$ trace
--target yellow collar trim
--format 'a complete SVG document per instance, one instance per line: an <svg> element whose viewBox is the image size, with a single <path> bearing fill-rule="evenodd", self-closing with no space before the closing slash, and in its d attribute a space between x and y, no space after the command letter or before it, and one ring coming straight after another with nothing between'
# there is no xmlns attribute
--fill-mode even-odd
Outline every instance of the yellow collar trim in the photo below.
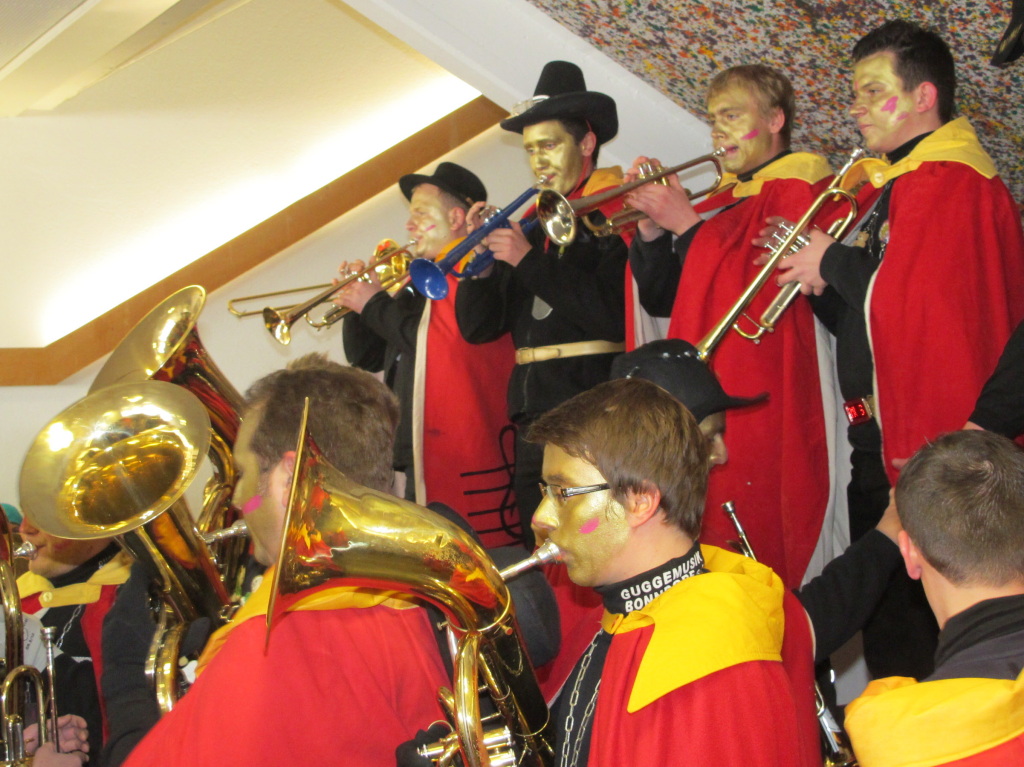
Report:
<svg viewBox="0 0 1024 767"><path fill-rule="evenodd" d="M749 661L780 661L784 624L783 598L784 587L780 578L769 568L745 557L711 546L701 545L708 573L683 580L641 609L624 616L605 613L602 624L609 633L620 634L654 625L654 631L639 667L626 710L632 713L675 690L717 671Z"/></svg>
<svg viewBox="0 0 1024 767"><path fill-rule="evenodd" d="M978 140L977 135L967 118L962 117L945 124L921 141L906 157L891 166L886 159L867 158L856 163L844 180L844 187L848 189L866 181L879 188L892 179L917 169L925 162L955 162L967 165L989 180L999 174L995 165Z"/></svg>
<svg viewBox="0 0 1024 767"><path fill-rule="evenodd" d="M288 607L287 612L313 610L330 610L354 608L367 608L383 604L393 609L406 609L419 606L411 596L399 592L340 586L336 586L314 592L300 599ZM201 672L221 647L232 630L251 618L266 616L272 589L274 570L273 566L265 571L262 582L235 614L228 624L215 631L208 641L198 662L197 673Z"/></svg>
<svg viewBox="0 0 1024 767"><path fill-rule="evenodd" d="M892 677L871 682L863 694L846 707L846 723L862 767L927 767L944 764L986 751L1024 734L1024 673L1015 680L1000 680L973 678L943 680L920 683L906 677Z"/></svg>
<svg viewBox="0 0 1024 767"><path fill-rule="evenodd" d="M807 152L795 152L781 158L756 172L751 180L741 182L735 174L724 173L718 188L723 190L732 184L731 194L735 198L754 196L760 193L764 183L770 180L787 179L798 179L812 184L832 174L825 157Z"/></svg>
<svg viewBox="0 0 1024 767"><path fill-rule="evenodd" d="M28 571L18 578L17 584L20 597L24 599L40 593L40 603L45 608L92 604L99 600L104 586L119 585L127 581L130 571L131 558L123 552L119 552L108 562L91 575L87 581L71 584L55 589L51 582L44 577Z"/></svg>
<svg viewBox="0 0 1024 767"><path fill-rule="evenodd" d="M615 166L608 168L595 169L585 184L581 194L583 197L609 188L621 185L623 182L623 173L620 166Z"/></svg>

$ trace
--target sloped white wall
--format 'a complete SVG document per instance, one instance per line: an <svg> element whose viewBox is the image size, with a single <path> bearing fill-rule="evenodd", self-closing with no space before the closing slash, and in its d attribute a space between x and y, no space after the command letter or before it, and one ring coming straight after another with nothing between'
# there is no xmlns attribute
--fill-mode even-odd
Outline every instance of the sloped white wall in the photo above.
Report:
<svg viewBox="0 0 1024 767"><path fill-rule="evenodd" d="M294 325L293 342L288 346L279 345L264 329L260 317L237 319L226 311L227 298L283 288L303 286L329 281L341 260L367 259L378 241L387 237L405 243L406 201L395 185L219 290L209 294L199 325L200 336L211 356L240 392L260 377L287 364L288 360L312 351L323 351L335 360L344 361L340 324L316 334L302 322ZM56 386L0 387L0 423L5 424L0 446L0 500L18 504L18 478L23 457L38 432L62 410L85 395L102 362L97 362ZM495 127L442 158L465 165L481 177L498 207L507 204L531 184L532 178L515 137ZM284 304L302 298L287 296ZM436 163L423 170L431 172Z"/></svg>

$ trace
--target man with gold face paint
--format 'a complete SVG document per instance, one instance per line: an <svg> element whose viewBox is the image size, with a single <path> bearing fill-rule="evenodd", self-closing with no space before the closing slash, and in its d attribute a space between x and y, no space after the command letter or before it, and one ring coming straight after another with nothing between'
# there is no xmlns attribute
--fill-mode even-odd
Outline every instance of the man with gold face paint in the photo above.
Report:
<svg viewBox="0 0 1024 767"><path fill-rule="evenodd" d="M547 537L560 547L569 577L579 586L594 589L605 605L603 620L551 709L556 732L555 765L608 765L712 764L721 767L820 765L812 692L811 641L803 609L774 572L753 560L698 542L710 461L707 440L692 414L673 396L650 381L632 378L604 382L538 418L529 436L543 445L543 500L532 521L538 537Z"/></svg>
<svg viewBox="0 0 1024 767"><path fill-rule="evenodd" d="M513 365L511 340L503 337L481 345L468 344L460 335L455 318L455 276L448 275L450 289L447 298L431 302L407 285L392 296L383 290L375 273L367 281L352 281L335 299L335 304L353 309L343 322L345 356L352 365L374 372L384 371L387 384L399 396L401 415L395 446L394 468L406 476L405 497L422 505L438 501L458 510L488 547L498 547L518 541L522 534L512 497L510 457L514 438L506 415L503 388ZM399 179L399 188L409 202L408 230L414 257L435 260L450 244L467 234L467 211L474 203L486 200L486 191L478 176L453 162L441 162L432 175L408 174ZM341 271L359 272L365 265L360 261L341 264Z"/></svg>
<svg viewBox="0 0 1024 767"><path fill-rule="evenodd" d="M574 242L564 248L549 242L539 227L525 234L517 221L509 228L495 230L487 239L496 260L493 268L476 279L460 282L455 307L462 336L472 343L488 342L508 334L515 347L515 365L507 384L508 415L517 426L515 487L519 511L527 538L530 517L540 498L537 489L541 457L539 449L522 439L523 432L537 416L607 377L613 355L623 350L625 299L623 285L627 247L621 237L598 238L582 224ZM524 148L540 188L555 190L571 200L621 184L620 169L596 169L599 147L616 135L618 126L615 102L605 94L587 90L581 69L570 62L554 61L544 66L533 98L513 108L513 115L500 123L504 129L522 134ZM604 215L622 206L619 199L602 208Z"/></svg>
<svg viewBox="0 0 1024 767"><path fill-rule="evenodd" d="M710 197L693 207L676 177L669 177L669 185L648 184L628 194L625 201L650 216L638 223L638 234L630 249L630 264L644 308L653 316L670 317L668 336L696 344L724 317L760 270L754 261L763 251L753 242L769 215L785 215L795 221L809 208L829 173L828 163L818 155L790 150L796 96L783 73L760 64L729 68L712 78L707 95L707 112L714 148L724 150L722 185ZM761 557L793 588L802 582L834 498L830 491L830 443L825 424L825 401L832 398L832 372L819 363L818 332L808 302L797 300L758 346L729 330L714 351L709 364L728 391L770 393L768 403L729 414L730 461L710 476L708 503L703 539L721 546L734 535L728 520L717 511L726 500L747 511L744 519ZM770 285L759 293L746 313L758 318L778 291ZM633 177L647 157L639 157L626 177Z"/></svg>
<svg viewBox="0 0 1024 767"><path fill-rule="evenodd" d="M960 428L971 414L975 400L1016 323L1024 316L1024 247L1019 210L966 118L954 119L956 75L951 51L938 35L907 21L889 21L862 38L853 49L853 102L849 110L869 150L884 157L862 161L858 168L867 182L860 192L861 221L841 244L819 231L810 232L810 245L780 263L781 283L799 282L804 293L820 294L814 309L836 335L839 383L850 420L848 436L853 449L853 474L849 490L852 538L872 528L886 506L889 488L898 478L894 459L904 459L942 432ZM937 630L920 588L900 573L892 594L865 633L865 654L872 676L904 675L922 679L930 673Z"/></svg>

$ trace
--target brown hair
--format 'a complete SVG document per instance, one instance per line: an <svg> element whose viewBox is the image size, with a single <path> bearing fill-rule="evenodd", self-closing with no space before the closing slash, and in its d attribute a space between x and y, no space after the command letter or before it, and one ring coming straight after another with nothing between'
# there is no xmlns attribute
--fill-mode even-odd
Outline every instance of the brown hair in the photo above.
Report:
<svg viewBox="0 0 1024 767"><path fill-rule="evenodd" d="M743 86L752 93L759 104L764 117L771 117L774 110L780 109L784 117L784 123L780 135L785 147L789 148L795 114L795 96L793 88L788 78L778 70L760 64L734 66L720 72L712 79L707 92L707 101L733 85Z"/></svg>
<svg viewBox="0 0 1024 767"><path fill-rule="evenodd" d="M355 482L386 492L390 492L393 482L392 453L399 412L397 399L387 387L367 372L330 361L324 355L312 354L295 359L286 369L276 371L255 382L246 393L246 414L259 413L260 420L252 441L252 448L263 471L269 471L285 453L295 449L305 398L310 398L309 428L313 438L331 464Z"/></svg>
<svg viewBox="0 0 1024 767"><path fill-rule="evenodd" d="M898 513L906 532L930 564L951 583L961 586L979 584L997 586L1024 579L1024 453L1008 439L989 432L969 430L943 435L917 452L903 469L897 483L895 496Z"/></svg>
<svg viewBox="0 0 1024 767"><path fill-rule="evenodd" d="M599 385L580 394L541 416L529 430L528 440L555 445L571 455L593 464L604 477L616 499L622 503L629 491L641 492L653 485L661 492L661 508L669 521L695 540L699 535L705 501L709 463L707 443L693 416L680 402L657 385L643 379L617 379Z"/></svg>

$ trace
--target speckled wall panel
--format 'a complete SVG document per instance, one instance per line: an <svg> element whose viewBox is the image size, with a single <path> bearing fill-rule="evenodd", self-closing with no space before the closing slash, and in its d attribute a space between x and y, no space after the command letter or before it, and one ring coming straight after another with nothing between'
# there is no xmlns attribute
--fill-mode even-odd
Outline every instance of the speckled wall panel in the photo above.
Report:
<svg viewBox="0 0 1024 767"><path fill-rule="evenodd" d="M849 54L856 39L890 18L906 18L936 30L949 42L958 68L958 112L969 117L1018 201L1024 203L1024 113L1021 106L1024 58L1001 70L988 63L1009 20L1012 1L963 0L959 2L854 0L830 2L711 0L527 0L697 116L704 115L704 93L711 76L728 66L759 62L778 67L790 75L798 96L798 117L794 133L795 148L825 152L837 167L850 149L860 145L860 137L846 111L850 98L851 66ZM642 154L643 146L629 149Z"/></svg>

